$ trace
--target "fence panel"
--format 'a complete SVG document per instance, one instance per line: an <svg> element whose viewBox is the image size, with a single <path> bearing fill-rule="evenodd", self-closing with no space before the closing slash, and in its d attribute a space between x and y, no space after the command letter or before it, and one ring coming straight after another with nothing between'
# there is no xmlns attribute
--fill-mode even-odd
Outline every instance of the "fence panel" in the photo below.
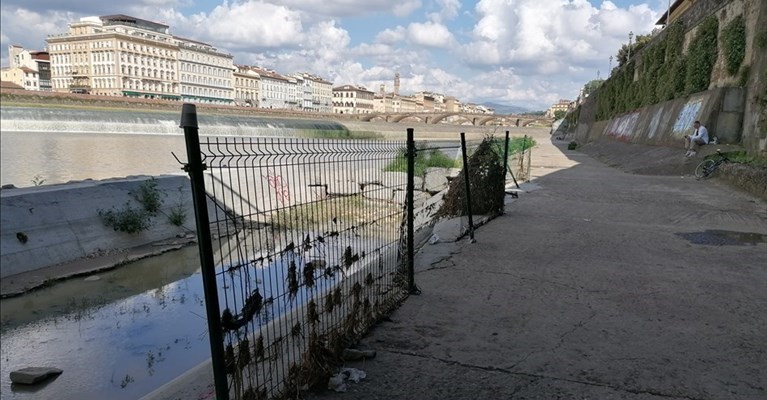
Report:
<svg viewBox="0 0 767 400"><path fill-rule="evenodd" d="M204 167L204 180L208 198L216 206L209 210L211 238L228 394L231 399L262 399L292 396L303 388L326 385L341 351L400 303L408 294L408 277L405 253L406 231L405 209L407 172L400 172L407 155L405 142L270 138L214 137L201 139L199 149Z"/></svg>

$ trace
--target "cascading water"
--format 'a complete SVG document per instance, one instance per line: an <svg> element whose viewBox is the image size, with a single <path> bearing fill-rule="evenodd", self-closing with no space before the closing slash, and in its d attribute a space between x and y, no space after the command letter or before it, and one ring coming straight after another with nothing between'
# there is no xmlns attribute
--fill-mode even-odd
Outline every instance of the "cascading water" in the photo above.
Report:
<svg viewBox="0 0 767 400"><path fill-rule="evenodd" d="M19 132L34 132L109 133L171 134L176 135L182 134L178 127L180 113L172 113L164 111L104 110L35 107L0 107L0 114L3 130ZM297 136L304 131L327 130L347 130L342 124L332 121L237 115L212 115L200 114L198 117L201 130L206 136Z"/></svg>
<svg viewBox="0 0 767 400"><path fill-rule="evenodd" d="M179 127L180 113L162 111L2 106L0 110L0 123L2 130L0 137L0 156L2 163L0 170L0 185L12 184L18 187L62 183L72 180L101 179L134 175L155 175L180 173L180 169L170 152L183 157L185 150L183 132ZM213 115L199 114L200 136L230 136L253 137L261 136L292 137L324 131L346 131L346 126L333 121L238 115Z"/></svg>

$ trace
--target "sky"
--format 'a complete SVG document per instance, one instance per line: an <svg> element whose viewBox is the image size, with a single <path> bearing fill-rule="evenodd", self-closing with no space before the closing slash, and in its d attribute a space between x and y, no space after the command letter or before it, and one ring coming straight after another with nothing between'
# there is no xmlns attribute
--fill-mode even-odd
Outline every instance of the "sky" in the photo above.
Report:
<svg viewBox="0 0 767 400"><path fill-rule="evenodd" d="M381 83L392 92L394 74L400 72L402 94L425 90L454 96L464 102L491 102L541 111L560 99L574 99L583 85L590 80L606 76L610 66L609 58L628 40L628 33L647 34L655 28L655 22L668 6L668 0L306 0L123 0L119 2L84 0L2 0L0 7L0 65L8 66L8 45L15 44L34 50L44 49L46 35L67 33L67 24L85 16L125 14L169 25L172 34L206 42L233 56L235 64L263 66L281 73L311 72L338 84L357 84L377 92Z"/></svg>

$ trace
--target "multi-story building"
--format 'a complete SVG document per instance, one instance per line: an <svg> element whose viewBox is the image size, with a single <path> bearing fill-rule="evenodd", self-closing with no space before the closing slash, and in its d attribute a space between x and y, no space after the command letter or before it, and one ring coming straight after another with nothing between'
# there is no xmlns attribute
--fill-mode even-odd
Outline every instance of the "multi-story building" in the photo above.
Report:
<svg viewBox="0 0 767 400"><path fill-rule="evenodd" d="M329 113L333 112L333 84L318 76L306 72L302 72L294 75L297 81L303 79L304 85L308 86L310 93L306 92L306 86L304 89L304 110L309 111L325 113ZM305 102L309 98L309 103Z"/></svg>
<svg viewBox="0 0 767 400"><path fill-rule="evenodd" d="M307 73L296 74L297 78L300 75L311 88L311 107L310 111L325 113L332 113L333 111L332 83L318 76Z"/></svg>
<svg viewBox="0 0 767 400"><path fill-rule="evenodd" d="M419 92L414 95L421 107L419 107L419 112L434 112L435 110L434 106L435 102L434 97L431 92Z"/></svg>
<svg viewBox="0 0 767 400"><path fill-rule="evenodd" d="M51 78L54 91L151 98L179 99L178 70L179 48L178 41L171 36L167 25L124 15L110 15L98 17L86 17L70 24L68 33L48 36L47 40L51 61Z"/></svg>
<svg viewBox="0 0 767 400"><path fill-rule="evenodd" d="M9 59L10 69L24 67L34 70L38 75L33 78L35 82L33 86L29 86L28 90L32 90L51 91L51 80L50 59L48 51L32 51L26 50L22 47L17 45L9 45ZM24 73L31 75L29 72ZM26 87L29 85L21 85Z"/></svg>
<svg viewBox="0 0 767 400"><path fill-rule="evenodd" d="M418 100L414 97L410 96L399 96L400 103L400 107L398 112L407 113L414 113L419 112Z"/></svg>
<svg viewBox="0 0 767 400"><path fill-rule="evenodd" d="M333 93L333 112L340 114L365 114L373 112L374 104L374 92L370 91L363 87L352 85L344 85L332 89Z"/></svg>
<svg viewBox="0 0 767 400"><path fill-rule="evenodd" d="M562 111L566 112L570 109L571 105L571 100L561 99L549 108L546 113L546 117L550 118L554 118L557 111Z"/></svg>
<svg viewBox="0 0 767 400"><path fill-rule="evenodd" d="M210 44L175 36L173 38L177 41L179 50L179 80L181 99L185 101L202 103L229 104L233 102L235 97L234 90L234 71L233 56L220 52Z"/></svg>
<svg viewBox="0 0 767 400"><path fill-rule="evenodd" d="M295 96L296 84L295 80L282 75L274 71L258 67L249 67L260 76L259 98L259 107L270 109L294 109L296 101Z"/></svg>
<svg viewBox="0 0 767 400"><path fill-rule="evenodd" d="M254 107L259 107L259 101L260 75L249 67L247 66L236 66L237 70L233 73L234 79L235 102L239 105Z"/></svg>
<svg viewBox="0 0 767 400"><path fill-rule="evenodd" d="M300 74L296 74L290 77L296 81L295 98L296 96L296 109L304 111L314 111L312 101L313 93L311 81Z"/></svg>
<svg viewBox="0 0 767 400"><path fill-rule="evenodd" d="M40 90L40 86L39 75L37 71L22 65L21 67L5 68L0 71L0 80L10 82L20 86L26 90Z"/></svg>
<svg viewBox="0 0 767 400"><path fill-rule="evenodd" d="M460 101L454 97L450 96L449 96L445 98L445 104L444 102L446 112L461 112L462 110L462 105Z"/></svg>
<svg viewBox="0 0 767 400"><path fill-rule="evenodd" d="M388 113L399 112L401 107L401 100L400 96L392 92L388 93L386 91L385 84L381 84L379 92L374 96L374 105L373 110L377 113Z"/></svg>

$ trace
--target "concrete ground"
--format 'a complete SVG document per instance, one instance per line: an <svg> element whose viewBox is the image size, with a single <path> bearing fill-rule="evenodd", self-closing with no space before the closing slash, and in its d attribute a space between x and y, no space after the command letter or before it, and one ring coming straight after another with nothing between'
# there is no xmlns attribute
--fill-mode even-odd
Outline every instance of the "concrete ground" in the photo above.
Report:
<svg viewBox="0 0 767 400"><path fill-rule="evenodd" d="M729 399L767 399L767 204L715 181L698 181L688 176L653 176L629 174L605 165L580 152L567 150L565 142L550 143L547 131L536 138L539 144L533 151L533 189L508 205L506 214L477 230L475 243L427 245L420 256L416 280L423 294L410 297L393 315L362 340L359 347L378 351L376 359L346 365L366 371L368 377L345 392L311 395L315 399Z"/></svg>

